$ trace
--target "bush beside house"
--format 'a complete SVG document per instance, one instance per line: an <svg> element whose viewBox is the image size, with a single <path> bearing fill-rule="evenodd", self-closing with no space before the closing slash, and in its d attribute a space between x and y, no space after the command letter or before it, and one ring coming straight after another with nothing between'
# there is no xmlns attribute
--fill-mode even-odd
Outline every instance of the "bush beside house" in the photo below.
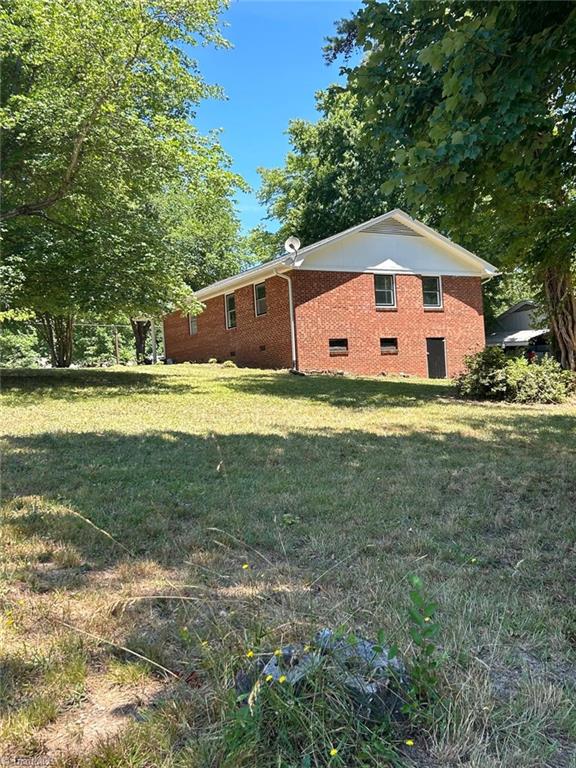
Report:
<svg viewBox="0 0 576 768"><path fill-rule="evenodd" d="M456 389L461 396L479 399L489 399L520 403L559 403L565 401L576 386L576 379L573 373L562 369L558 362L547 356L530 364L526 358L507 358L503 350L498 347L489 347L481 352L466 358L466 370L456 379Z"/></svg>

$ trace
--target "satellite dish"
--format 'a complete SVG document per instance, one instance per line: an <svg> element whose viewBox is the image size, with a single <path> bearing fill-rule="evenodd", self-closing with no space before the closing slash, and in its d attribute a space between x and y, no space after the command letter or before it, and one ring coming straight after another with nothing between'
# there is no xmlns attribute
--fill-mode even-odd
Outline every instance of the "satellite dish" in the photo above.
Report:
<svg viewBox="0 0 576 768"><path fill-rule="evenodd" d="M294 236L290 236L285 242L285 248L287 252L291 252L295 254L297 253L301 246L300 240Z"/></svg>

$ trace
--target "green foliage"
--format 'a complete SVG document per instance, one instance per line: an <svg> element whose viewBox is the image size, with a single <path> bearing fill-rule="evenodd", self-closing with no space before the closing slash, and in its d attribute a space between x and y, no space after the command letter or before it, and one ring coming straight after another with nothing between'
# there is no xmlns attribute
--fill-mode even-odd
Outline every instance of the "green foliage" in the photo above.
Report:
<svg viewBox="0 0 576 768"><path fill-rule="evenodd" d="M54 216L80 206L87 215L92 204L122 199L125 204L159 190L164 183L179 180L182 170L194 172L194 130L187 120L195 103L215 91L207 87L183 47L205 42L224 44L217 28L218 0L153 0L144 5L136 0L82 0L81 4L46 3L41 0L10 0L1 11L4 40L5 81L2 94L4 217L50 211Z"/></svg>
<svg viewBox="0 0 576 768"><path fill-rule="evenodd" d="M499 347L488 347L480 352L466 358L466 371L459 376L456 383L457 392L462 396L480 399L492 399L501 400L505 398L507 388L505 375L506 359L504 351Z"/></svg>
<svg viewBox="0 0 576 768"><path fill-rule="evenodd" d="M266 205L269 218L280 221L281 227L274 233L258 228L251 233L250 244L263 261L281 254L285 238L295 234L307 245L381 214L401 204L401 197L397 192L387 193L382 188L392 171L392 163L388 156L366 144L363 136L362 111L355 96L333 88L317 96L317 108L321 116L317 123L297 120L290 121L288 133L292 148L286 157L284 167L259 170L263 182L258 197Z"/></svg>
<svg viewBox="0 0 576 768"><path fill-rule="evenodd" d="M38 0L10 0L0 12L4 42L0 120L4 133L2 148L2 191L4 304L59 316L104 317L157 315L175 306L190 308L190 289L237 270L240 260L234 253L239 237L233 199L234 191L244 183L230 170L230 164L215 135L200 137L191 120L199 100L219 92L207 85L184 49L201 43L224 44L217 27L220 0L154 0L144 5L136 0L82 0L80 4L48 3Z"/></svg>
<svg viewBox="0 0 576 768"><path fill-rule="evenodd" d="M38 325L31 320L5 321L1 324L0 336L0 361L2 366L12 368L37 367L40 361L49 359L50 351L38 330ZM76 364L85 367L107 366L116 364L114 336L114 327L94 321L77 325L75 330L74 357ZM132 329L124 323L119 323L116 327L118 334L120 364L133 362L135 358ZM157 353L162 353L161 343Z"/></svg>
<svg viewBox="0 0 576 768"><path fill-rule="evenodd" d="M95 322L77 326L75 330L74 349L74 355L75 363L84 367L91 367L115 365L116 361L115 357L114 328L108 325L99 324ZM135 360L133 335L130 327L120 324L117 327L120 364L124 364Z"/></svg>
<svg viewBox="0 0 576 768"><path fill-rule="evenodd" d="M575 378L573 373L563 370L555 360L547 356L537 363L529 364L525 358L517 358L507 361L506 369L507 399L514 402L523 403L560 403L565 401L570 393L574 390Z"/></svg>
<svg viewBox="0 0 576 768"><path fill-rule="evenodd" d="M525 357L507 358L503 350L497 347L489 347L479 353L467 358L467 370L458 377L456 385L458 393L463 396L484 399L502 400L521 403L560 403L565 401L574 388L575 378L571 372L563 370L556 360L546 357L530 364Z"/></svg>
<svg viewBox="0 0 576 768"><path fill-rule="evenodd" d="M224 765L236 766L246 759L263 766L287 765L376 767L385 764L391 766L401 766L399 748L409 734L425 722L427 708L438 699L438 670L443 660L435 643L440 627L435 618L437 604L426 597L422 580L414 574L410 578L410 634L415 650L408 665L409 689L392 675L388 683L390 690L397 690L402 706L403 719L391 711L382 717L363 717L358 695L347 688L342 675L342 662L328 654L320 654L311 647L310 652L317 654L315 663L297 685L275 680L259 680L250 694L229 699L224 731L225 752L228 760ZM353 646L358 643L357 635L341 628L333 634ZM380 630L374 652L382 652L385 646L385 633ZM394 659L398 654L397 645L388 649L388 659ZM346 673L364 674L360 669L346 665Z"/></svg>
<svg viewBox="0 0 576 768"><path fill-rule="evenodd" d="M409 669L411 681L410 697L403 710L418 718L421 704L436 699L438 694L437 690L438 680L437 671L441 661L434 641L439 631L439 625L434 618L437 611L437 604L429 600L425 594L422 580L417 575L411 575L409 580L411 585L410 598L412 604L409 610L409 614L411 621L410 635L415 647L415 654L411 661Z"/></svg>
<svg viewBox="0 0 576 768"><path fill-rule="evenodd" d="M36 366L41 355L37 336L30 324L14 322L3 322L0 327L0 366L5 367L32 367Z"/></svg>
<svg viewBox="0 0 576 768"><path fill-rule="evenodd" d="M347 90L358 98L366 143L389 158L393 166L390 185L402 190L413 213L439 224L450 236L502 267L523 266L533 283L546 290L549 313L565 367L576 368L576 302L574 282L576 267L576 151L576 103L572 89L576 76L576 9L573 3L553 2L413 2L368 0L352 19L340 23L339 35L331 44L331 56L350 52L355 45L365 51L360 64L348 69Z"/></svg>
<svg viewBox="0 0 576 768"><path fill-rule="evenodd" d="M538 305L538 314L545 318L546 311L544 298L542 294L542 290L532 285L529 277L524 270L515 269L508 271L504 271L499 275L486 282L483 287L485 327L490 330L498 330L495 326L495 318L500 314L522 300L529 299L536 301Z"/></svg>
<svg viewBox="0 0 576 768"><path fill-rule="evenodd" d="M224 767L231 768L240 765L257 765L263 768L274 768L279 765L285 766L336 767L376 768L384 765L400 767L398 748L401 743L400 732L395 733L390 720L378 725L359 718L349 692L328 668L320 667L296 689L288 684L262 683L251 706L238 707L237 701L230 700L223 735Z"/></svg>

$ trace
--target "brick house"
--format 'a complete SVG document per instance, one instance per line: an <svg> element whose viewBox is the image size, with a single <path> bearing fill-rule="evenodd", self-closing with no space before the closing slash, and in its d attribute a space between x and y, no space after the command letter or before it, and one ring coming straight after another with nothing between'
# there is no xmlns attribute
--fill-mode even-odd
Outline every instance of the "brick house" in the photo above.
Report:
<svg viewBox="0 0 576 768"><path fill-rule="evenodd" d="M463 368L464 356L485 347L482 282L498 273L495 267L399 210L395 210L336 235L203 288L196 294L206 308L195 318L175 312L163 318L166 356L175 362L190 361L204 362L211 358L234 360L238 365L265 368L294 368L302 371L339 370L362 375L405 373L425 377L452 377Z"/></svg>

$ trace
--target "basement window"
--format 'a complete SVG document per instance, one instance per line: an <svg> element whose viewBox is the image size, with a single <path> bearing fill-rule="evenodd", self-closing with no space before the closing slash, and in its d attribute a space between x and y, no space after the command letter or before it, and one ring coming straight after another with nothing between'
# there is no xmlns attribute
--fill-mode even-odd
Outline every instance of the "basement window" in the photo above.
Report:
<svg viewBox="0 0 576 768"><path fill-rule="evenodd" d="M329 352L330 356L344 356L348 355L348 338L339 338L337 339L329 339Z"/></svg>
<svg viewBox="0 0 576 768"><path fill-rule="evenodd" d="M377 308L394 308L396 305L395 284L394 275L374 275L374 280L375 302Z"/></svg>
<svg viewBox="0 0 576 768"><path fill-rule="evenodd" d="M260 316L266 314L267 310L266 293L266 287L265 282L254 285L254 298L255 312L256 316Z"/></svg>
<svg viewBox="0 0 576 768"><path fill-rule="evenodd" d="M196 335L198 332L198 326L197 317L192 315L189 315L189 333L192 337L192 335Z"/></svg>
<svg viewBox="0 0 576 768"><path fill-rule="evenodd" d="M388 337L386 338L380 338L380 346L381 354L384 355L398 354L398 338Z"/></svg>
<svg viewBox="0 0 576 768"><path fill-rule="evenodd" d="M229 329L236 328L236 315L235 294L231 293L225 295L226 319L226 328Z"/></svg>

